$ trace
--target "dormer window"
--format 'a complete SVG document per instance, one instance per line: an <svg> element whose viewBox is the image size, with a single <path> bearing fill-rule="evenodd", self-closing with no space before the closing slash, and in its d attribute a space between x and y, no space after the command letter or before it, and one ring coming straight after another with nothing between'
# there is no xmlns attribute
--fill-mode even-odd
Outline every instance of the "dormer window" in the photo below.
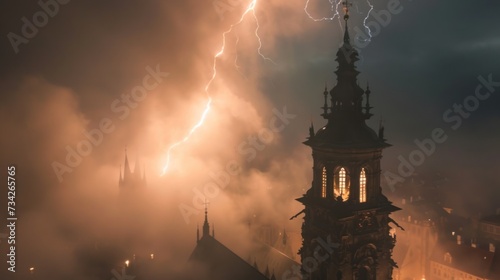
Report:
<svg viewBox="0 0 500 280"><path fill-rule="evenodd" d="M359 200L361 204L362 203L366 202L366 173L364 168L363 167L360 173L360 190L359 192L360 196Z"/></svg>

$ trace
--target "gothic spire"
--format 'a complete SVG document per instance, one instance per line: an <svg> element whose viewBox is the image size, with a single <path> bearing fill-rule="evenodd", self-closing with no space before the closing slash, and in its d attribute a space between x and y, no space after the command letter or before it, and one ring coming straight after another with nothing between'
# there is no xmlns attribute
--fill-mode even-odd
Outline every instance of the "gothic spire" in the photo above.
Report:
<svg viewBox="0 0 500 280"><path fill-rule="evenodd" d="M344 40L345 45L346 44L350 44L350 37L348 31L348 27L347 22L349 18L349 7L352 6L352 3L349 3L348 0L346 0L342 3L344 7L344 13L345 13L344 17L345 23Z"/></svg>
<svg viewBox="0 0 500 280"><path fill-rule="evenodd" d="M350 43L350 39L348 27L349 9L352 5L348 0L346 0L342 3L344 7L344 13L345 27L343 44L336 53L336 60L339 66L335 72L337 79L337 84L330 92L331 98L330 107L325 104L322 116L326 119L338 118L345 119L350 119L354 118L363 119L362 105L362 96L364 92L358 85L357 76L359 73L356 69L355 63L358 59L358 52Z"/></svg>
<svg viewBox="0 0 500 280"><path fill-rule="evenodd" d="M353 1L343 0L345 25L344 36L336 53L335 61L338 66L334 73L336 77L336 84L331 88L325 87L323 105L321 108L321 116L327 120L327 124L315 132L313 138L310 130L309 136L305 142L306 145L351 146L364 146L385 147L388 145L382 137L378 137L376 132L366 125L366 121L372 117L371 94L370 87L361 88L357 78L360 72L356 68L356 63L359 59L359 54L354 45L351 45L348 26L349 14Z"/></svg>
<svg viewBox="0 0 500 280"><path fill-rule="evenodd" d="M205 218L203 226L203 233L202 237L209 236L210 228L209 229L208 216L208 203L205 199Z"/></svg>

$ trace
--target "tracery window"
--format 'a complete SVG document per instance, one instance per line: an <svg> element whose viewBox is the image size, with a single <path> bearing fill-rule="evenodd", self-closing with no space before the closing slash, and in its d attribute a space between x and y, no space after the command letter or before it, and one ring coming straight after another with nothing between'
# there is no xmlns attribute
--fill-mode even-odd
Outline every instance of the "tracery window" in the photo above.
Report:
<svg viewBox="0 0 500 280"><path fill-rule="evenodd" d="M325 198L326 196L327 177L326 167L323 167L322 172L322 182L321 197Z"/></svg>
<svg viewBox="0 0 500 280"><path fill-rule="evenodd" d="M339 184L340 194L342 195L346 193L346 173L345 168L342 167L339 172Z"/></svg>
<svg viewBox="0 0 500 280"><path fill-rule="evenodd" d="M366 202L366 173L364 168L363 167L360 173L360 193L359 191L360 197L360 203L362 203Z"/></svg>

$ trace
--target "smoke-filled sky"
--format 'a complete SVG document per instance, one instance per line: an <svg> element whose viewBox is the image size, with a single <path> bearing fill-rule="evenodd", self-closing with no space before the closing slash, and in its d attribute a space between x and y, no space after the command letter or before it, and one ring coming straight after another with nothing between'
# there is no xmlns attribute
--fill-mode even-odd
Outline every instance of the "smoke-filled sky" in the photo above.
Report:
<svg viewBox="0 0 500 280"><path fill-rule="evenodd" d="M331 88L335 83L335 54L342 40L343 29L338 20L313 21L304 10L306 1L258 0L254 10L244 13L252 2L248 0L184 1L41 1L5 1L0 4L0 82L1 166L6 169L9 164L17 165L17 206L20 219L18 229L20 270L40 261L40 252L46 252L45 262L65 261L69 271L79 265L72 245L86 239L112 239L121 222L113 222L120 170L126 146L133 168L137 157L148 181L149 215L141 217L151 239L186 258L194 246L196 225L203 221L201 192L210 200L210 220L216 224L216 234L231 248L244 253L244 238L250 217L264 223L273 223L293 231L300 231L299 223L288 222L288 218L302 209L293 199L304 193L310 183L312 162L309 149L303 145L311 120L317 129L324 125L320 110L325 83ZM370 83L375 116L368 122L375 130L384 119L386 138L394 146L384 152L383 169L404 178L398 170L401 160L418 148L414 141L432 137L433 129L442 128L447 137L443 144L439 142L414 172L442 173L453 182L448 203L468 211L487 212L498 207L498 192L500 101L500 31L497 18L500 4L495 1L449 1L372 0L373 10L367 19L369 1L353 1L349 23L351 39L360 52L358 81L363 88ZM311 0L307 11L313 18L333 17L329 1ZM171 150L168 171L162 176L169 148L188 135L189 139ZM191 130L204 114L209 97L212 101L203 123L190 135ZM213 190L214 183L223 186L223 191ZM363 21L371 30L371 41L365 27ZM456 106L461 104L465 110L460 114ZM5 191L0 200L6 202Z"/></svg>

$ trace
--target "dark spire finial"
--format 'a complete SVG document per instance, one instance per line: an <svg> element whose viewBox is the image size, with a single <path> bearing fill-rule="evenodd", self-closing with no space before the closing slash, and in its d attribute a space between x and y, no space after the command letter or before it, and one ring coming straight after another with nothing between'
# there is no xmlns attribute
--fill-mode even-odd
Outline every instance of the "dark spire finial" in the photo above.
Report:
<svg viewBox="0 0 500 280"><path fill-rule="evenodd" d="M346 0L343 2L342 3L344 7L344 11L345 15L344 16L344 21L345 19L346 23L349 18L349 7L353 6L351 5L353 4L348 2L350 1Z"/></svg>
<svg viewBox="0 0 500 280"><path fill-rule="evenodd" d="M350 1L346 0L343 2L342 3L344 7L344 12L345 28L344 39L344 43L350 44L350 38L349 36L347 22L349 18L349 7L353 4L348 2Z"/></svg>
<svg viewBox="0 0 500 280"><path fill-rule="evenodd" d="M205 199L204 206L205 204L205 220L203 226L203 233L202 237L209 236L210 228L209 230L208 215L208 206L209 202Z"/></svg>

